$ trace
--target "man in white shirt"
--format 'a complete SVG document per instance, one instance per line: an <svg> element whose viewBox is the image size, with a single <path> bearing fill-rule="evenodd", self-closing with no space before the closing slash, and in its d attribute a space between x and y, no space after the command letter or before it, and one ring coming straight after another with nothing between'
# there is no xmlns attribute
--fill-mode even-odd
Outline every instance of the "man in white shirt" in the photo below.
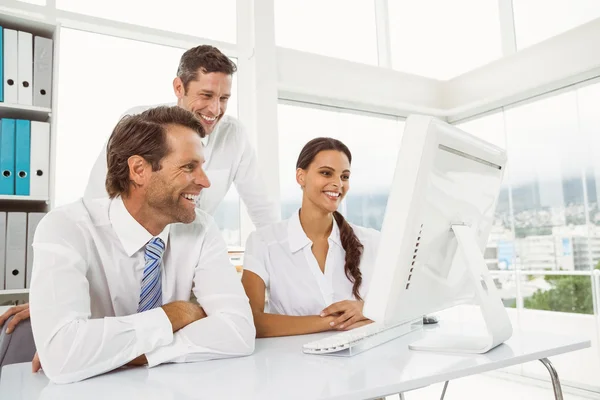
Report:
<svg viewBox="0 0 600 400"><path fill-rule="evenodd" d="M82 380L129 364L154 366L169 362L189 362L252 354L254 347L255 330L249 303L237 275L228 258L226 245L211 216L195 207L197 196L211 185L203 169L204 157L201 136L205 135L202 125L192 114L178 107L158 107L124 119L115 128L108 142L106 187L109 198L86 199L52 210L40 223L35 233L33 271L30 294L30 306L33 334L45 374L55 383L67 383ZM192 290L201 306L188 301Z"/></svg>
<svg viewBox="0 0 600 400"><path fill-rule="evenodd" d="M209 214L213 215L233 183L245 204L252 221L257 228L280 221L280 211L275 202L268 197L264 182L259 172L255 153L239 121L235 118L225 114L231 93L232 77L236 70L235 64L215 47L207 45L201 45L188 50L182 55L173 86L178 106L192 112L200 121L207 135L203 140L206 161L205 170L212 183L211 189L202 192L197 206ZM104 182L106 175L106 151L104 147L93 167L84 197L89 198L106 197ZM125 115L139 113L152 106L140 106L128 110Z"/></svg>
<svg viewBox="0 0 600 400"><path fill-rule="evenodd" d="M206 135L203 139L205 163L204 168L211 182L211 188L201 193L196 206L212 216L233 183L245 204L252 221L256 227L267 226L280 220L280 211L269 197L258 169L255 153L238 120L225 114L231 91L232 77L236 70L235 64L226 56L213 46L202 45L188 50L182 55L173 87L178 106L194 113L204 128ZM108 197L105 184L107 172L106 146L104 146L92 169L84 197L88 199ZM29 304L12 307L0 316L0 328L11 315L15 317L6 325L9 334L20 321L29 318ZM143 106L130 109L124 115L138 114L153 106ZM34 358L34 368L39 362Z"/></svg>

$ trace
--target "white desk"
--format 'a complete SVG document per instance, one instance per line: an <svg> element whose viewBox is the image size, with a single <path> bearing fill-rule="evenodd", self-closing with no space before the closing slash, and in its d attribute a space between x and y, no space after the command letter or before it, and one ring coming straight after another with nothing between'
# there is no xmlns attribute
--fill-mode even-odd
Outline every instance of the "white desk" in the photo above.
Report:
<svg viewBox="0 0 600 400"><path fill-rule="evenodd" d="M407 345L410 341L431 333L419 331L387 343L350 358L302 354L301 349L303 344L324 334L257 340L255 353L249 357L185 364L169 364L150 369L143 367L125 368L78 383L63 385L51 384L42 373L32 374L29 363L10 365L3 369L0 384L0 399L43 400L96 399L122 400L142 399L146 400L237 399L300 399L368 399L412 390L429 385L590 347L590 340L532 333L515 334L509 341L484 355L461 355L409 351Z"/></svg>

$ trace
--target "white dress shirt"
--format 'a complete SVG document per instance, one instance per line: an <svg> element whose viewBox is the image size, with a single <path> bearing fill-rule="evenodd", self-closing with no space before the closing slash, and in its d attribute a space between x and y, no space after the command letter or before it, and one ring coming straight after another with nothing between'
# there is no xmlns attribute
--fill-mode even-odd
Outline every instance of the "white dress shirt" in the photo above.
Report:
<svg viewBox="0 0 600 400"><path fill-rule="evenodd" d="M54 209L43 218L36 230L33 245L34 256L30 295L31 320L35 342L45 374L54 382L65 383L77 381L115 369L145 353L150 367L167 362L189 362L251 354L254 348L255 330L249 303L238 276L229 261L225 243L211 216L197 209L195 222L188 224L171 224L159 235L167 245L162 260L162 294L163 304L179 300L189 301L192 290L206 313L206 318L197 321L172 334L172 324L161 307L137 314L143 274L145 245L153 236L127 212L121 197L113 199L85 199Z"/></svg>
<svg viewBox="0 0 600 400"><path fill-rule="evenodd" d="M280 221L280 211L275 202L267 196L266 186L259 172L256 155L239 121L233 117L224 115L211 134L203 138L205 160L204 168L211 183L211 187L202 191L197 204L201 210L213 215L233 183L245 204L251 219L255 226L259 227ZM105 182L107 172L106 143L102 149L92 169L84 197L89 198L107 197ZM123 115L132 114L138 114L154 106L140 106L129 110ZM167 104L173 106L176 104Z"/></svg>
<svg viewBox="0 0 600 400"><path fill-rule="evenodd" d="M297 211L287 220L260 229L250 234L247 240L244 257L244 270L252 271L264 281L267 288L269 301L265 312L277 314L298 316L317 315L329 305L344 300L355 300L352 294L353 283L345 276L345 252L341 243L339 229L334 219L332 231L328 239L329 248L326 259L324 272L322 272L312 251L312 242L306 235L300 223L299 215ZM380 232L350 224L364 248L360 264L363 280L359 292L364 299L371 277L379 242Z"/></svg>

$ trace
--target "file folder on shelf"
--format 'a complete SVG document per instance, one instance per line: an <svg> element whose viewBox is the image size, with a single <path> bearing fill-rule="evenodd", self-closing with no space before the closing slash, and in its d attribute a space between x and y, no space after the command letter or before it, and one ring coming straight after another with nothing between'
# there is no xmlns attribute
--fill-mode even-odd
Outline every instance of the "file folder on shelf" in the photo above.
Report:
<svg viewBox="0 0 600 400"><path fill-rule="evenodd" d="M27 224L27 216L25 212L7 212L7 219L6 244L6 258L5 265L6 289L24 289L25 285L26 232Z"/></svg>
<svg viewBox="0 0 600 400"><path fill-rule="evenodd" d="M33 250L32 246L35 230L41 219L47 214L43 213L28 213L27 218L27 238L26 261L26 283L25 287L30 289L30 283L32 274L33 258Z"/></svg>
<svg viewBox="0 0 600 400"><path fill-rule="evenodd" d="M35 106L51 108L52 84L53 52L53 39L36 36L34 38L33 85L33 105Z"/></svg>
<svg viewBox="0 0 600 400"><path fill-rule="evenodd" d="M49 168L50 146L50 124L46 122L31 121L31 135L30 172L30 196L42 198L48 199L49 195Z"/></svg>
<svg viewBox="0 0 600 400"><path fill-rule="evenodd" d="M6 247L6 222L7 212L0 212L0 290L5 289L5 269Z"/></svg>
<svg viewBox="0 0 600 400"><path fill-rule="evenodd" d="M4 54L3 45L4 40L3 39L3 28L4 27L0 26L0 79L2 80L2 84L0 84L0 102L4 101L3 95L4 83L4 77L3 70L4 65L3 54ZM0 289L4 287L0 284Z"/></svg>
<svg viewBox="0 0 600 400"><path fill-rule="evenodd" d="M4 118L0 122L0 195L15 195L15 180L14 176L15 164L15 134L16 136L15 120L13 119Z"/></svg>
<svg viewBox="0 0 600 400"><path fill-rule="evenodd" d="M4 97L4 102L14 104L18 103L18 59L17 55L18 51L18 36L16 30L4 29L3 32L3 61L4 77L3 81Z"/></svg>
<svg viewBox="0 0 600 400"><path fill-rule="evenodd" d="M16 120L15 154L15 194L22 196L29 196L30 192L30 121L26 120Z"/></svg>
<svg viewBox="0 0 600 400"><path fill-rule="evenodd" d="M20 31L18 31L18 99L18 103L22 105L33 105L33 37L31 33Z"/></svg>

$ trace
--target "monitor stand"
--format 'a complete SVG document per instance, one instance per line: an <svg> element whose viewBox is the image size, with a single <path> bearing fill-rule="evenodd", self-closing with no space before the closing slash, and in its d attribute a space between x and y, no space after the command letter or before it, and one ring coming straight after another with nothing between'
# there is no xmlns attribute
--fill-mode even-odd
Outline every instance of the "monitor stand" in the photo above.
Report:
<svg viewBox="0 0 600 400"><path fill-rule="evenodd" d="M452 225L451 229L454 233L458 244L458 248L466 265L467 274L475 291L475 298L479 306L486 325L487 335L474 336L458 335L448 335L441 333L434 332L408 346L413 350L479 354L487 352L510 338L512 334L512 326L507 313L488 270L487 266L477 243L475 235L471 227L464 225Z"/></svg>

